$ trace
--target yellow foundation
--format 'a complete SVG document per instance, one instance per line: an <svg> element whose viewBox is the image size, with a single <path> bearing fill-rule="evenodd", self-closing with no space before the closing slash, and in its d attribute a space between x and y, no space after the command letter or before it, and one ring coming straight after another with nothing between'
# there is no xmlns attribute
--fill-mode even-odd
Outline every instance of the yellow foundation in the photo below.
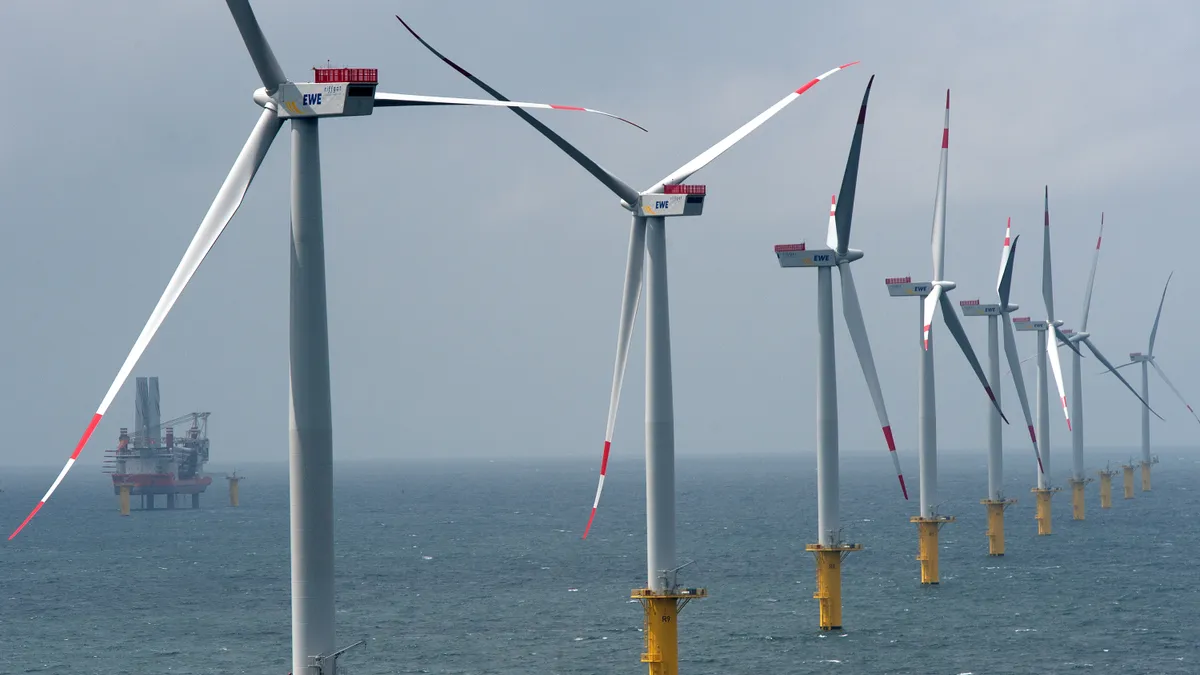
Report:
<svg viewBox="0 0 1200 675"><path fill-rule="evenodd" d="M940 528L944 525L955 521L954 516L936 516L932 518L916 517L910 518L910 522L917 524L919 535L919 552L916 559L921 562L921 570L922 584L937 585L940 579L938 563L939 547L938 542Z"/></svg>
<svg viewBox="0 0 1200 675"><path fill-rule="evenodd" d="M1072 498L1073 520L1085 520L1085 513L1086 509L1085 502L1085 485L1091 481L1091 479L1086 479L1076 480L1072 479L1070 482L1072 489Z"/></svg>
<svg viewBox="0 0 1200 675"><path fill-rule="evenodd" d="M234 477L229 477L229 502L231 507L239 507L239 484L240 478Z"/></svg>
<svg viewBox="0 0 1200 675"><path fill-rule="evenodd" d="M707 597L707 590L702 588L683 589L667 592L656 592L648 588L640 588L632 590L631 597L639 601L644 609L645 652L641 656L641 661L648 664L649 675L678 675L679 670L677 624L678 613L693 599Z"/></svg>
<svg viewBox="0 0 1200 675"><path fill-rule="evenodd" d="M131 485L119 485L119 502L120 514L123 516L130 516L130 503Z"/></svg>
<svg viewBox="0 0 1200 675"><path fill-rule="evenodd" d="M1101 509L1110 509L1112 505L1112 477L1118 473L1115 471L1106 471L1099 471L1100 481L1100 486L1099 488Z"/></svg>
<svg viewBox="0 0 1200 675"><path fill-rule="evenodd" d="M813 597L819 601L819 612L820 630L842 630L841 567L841 563L849 552L863 550L860 544L837 544L829 546L823 546L819 544L806 545L806 550L814 553L816 568L816 590Z"/></svg>
<svg viewBox="0 0 1200 675"><path fill-rule="evenodd" d="M1123 475L1124 499L1134 499L1134 465L1127 465L1122 467Z"/></svg>
<svg viewBox="0 0 1200 675"><path fill-rule="evenodd" d="M1143 492L1147 492L1151 491L1151 483L1150 462L1141 462L1141 488Z"/></svg>
<svg viewBox="0 0 1200 675"><path fill-rule="evenodd" d="M1060 488L1034 488L1030 491L1036 494L1036 519L1039 536L1052 535L1051 507L1051 498L1054 493L1060 491Z"/></svg>
<svg viewBox="0 0 1200 675"><path fill-rule="evenodd" d="M1003 556L1005 552L1004 511L1017 501L1013 499L1002 499L1000 500L980 500L987 507L988 521L988 528L986 533L989 543L989 556Z"/></svg>

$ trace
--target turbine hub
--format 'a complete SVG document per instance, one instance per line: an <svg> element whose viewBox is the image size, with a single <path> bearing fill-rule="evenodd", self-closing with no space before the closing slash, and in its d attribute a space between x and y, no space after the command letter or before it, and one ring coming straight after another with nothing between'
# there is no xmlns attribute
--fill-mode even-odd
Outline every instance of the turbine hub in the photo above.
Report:
<svg viewBox="0 0 1200 675"><path fill-rule="evenodd" d="M938 286L942 288L943 292L947 292L952 290L957 287L956 283L951 281L945 280L941 280L937 281L933 281L933 285Z"/></svg>

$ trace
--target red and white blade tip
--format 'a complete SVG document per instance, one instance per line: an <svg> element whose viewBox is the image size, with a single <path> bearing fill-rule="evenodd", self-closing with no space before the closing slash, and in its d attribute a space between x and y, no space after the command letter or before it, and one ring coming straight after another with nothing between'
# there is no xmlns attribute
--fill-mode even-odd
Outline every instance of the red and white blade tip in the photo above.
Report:
<svg viewBox="0 0 1200 675"><path fill-rule="evenodd" d="M469 79L477 79L466 70L437 51L415 32L413 28L399 16L394 15L409 32L416 39L432 51L445 63ZM615 119L635 127L645 132L649 130L631 121L617 115L598 110L582 107L551 104L544 104L549 108L557 110L586 112L598 114Z"/></svg>
<svg viewBox="0 0 1200 675"><path fill-rule="evenodd" d="M846 63L822 75L812 79L796 90L794 93L800 95L804 93L823 79L833 73L853 66L859 63L859 61Z"/></svg>
<svg viewBox="0 0 1200 675"><path fill-rule="evenodd" d="M929 334L930 334L931 324L926 324L923 328L923 340L924 348L927 352L928 348Z"/></svg>
<svg viewBox="0 0 1200 675"><path fill-rule="evenodd" d="M104 413L96 412L77 444L74 450L56 479L37 504L17 528L9 535L8 540L14 539L33 518L52 495L74 464L102 418Z"/></svg>
<svg viewBox="0 0 1200 675"><path fill-rule="evenodd" d="M890 425L881 427L890 453L897 470L897 475L905 501L909 499L904 478L899 468L899 464L896 452L894 437Z"/></svg>
<svg viewBox="0 0 1200 675"><path fill-rule="evenodd" d="M605 440L603 447L603 452L598 485L590 515L584 532L581 538L586 539L595 517L603 487L606 474L607 464L609 458L611 446L611 441Z"/></svg>
<svg viewBox="0 0 1200 675"><path fill-rule="evenodd" d="M1011 245L1011 217L1007 218L1005 237L1004 240L1004 246L1007 247Z"/></svg>

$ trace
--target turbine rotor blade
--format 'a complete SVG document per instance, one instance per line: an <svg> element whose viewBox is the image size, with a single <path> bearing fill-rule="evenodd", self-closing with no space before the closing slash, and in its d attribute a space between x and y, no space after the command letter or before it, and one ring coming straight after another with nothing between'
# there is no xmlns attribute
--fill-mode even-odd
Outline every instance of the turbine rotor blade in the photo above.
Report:
<svg viewBox="0 0 1200 675"><path fill-rule="evenodd" d="M1011 237L1011 216L1007 221L1000 267L997 282L997 292L1000 298L1001 312L1007 308L1011 287L1011 282L1012 268L1010 260L1012 256L1011 252L1015 243Z"/></svg>
<svg viewBox="0 0 1200 675"><path fill-rule="evenodd" d="M849 245L851 227L864 128L869 97L874 75L872 75L865 89L838 197L842 203L842 210L837 214L836 221L837 240L836 249L839 257L845 256Z"/></svg>
<svg viewBox="0 0 1200 675"><path fill-rule="evenodd" d="M1010 371L1033 446L1039 469L1039 473L1043 473L1041 458L1023 376L1018 358L1019 354L1016 344L1013 326L1009 316L1005 313L1001 318L1003 329L1004 350L1010 367Z"/></svg>
<svg viewBox="0 0 1200 675"><path fill-rule="evenodd" d="M286 78L263 33L248 0L225 0L268 95L273 95Z"/></svg>
<svg viewBox="0 0 1200 675"><path fill-rule="evenodd" d="M849 333L856 351L869 390L898 478L904 499L909 499L882 393L852 273L848 261L838 264L841 281L843 311Z"/></svg>
<svg viewBox="0 0 1200 675"><path fill-rule="evenodd" d="M933 263L933 281L943 280L945 252L945 221L948 163L948 148L950 105L950 91L947 89L945 116L937 189L935 201L935 211L931 239Z"/></svg>
<svg viewBox="0 0 1200 675"><path fill-rule="evenodd" d="M1009 304L1016 245L1020 235L1010 240L1006 229L1006 234L999 279L997 289L1001 307L1001 312L1006 312Z"/></svg>
<svg viewBox="0 0 1200 675"><path fill-rule="evenodd" d="M274 109L264 109L216 196L154 309L65 465L49 489L25 519L7 539L12 540L32 519L51 496L70 470L126 380L171 309L239 207L260 165L282 124Z"/></svg>
<svg viewBox="0 0 1200 675"><path fill-rule="evenodd" d="M954 337L983 386L989 398L1005 423L1009 423L1000 406L977 358L951 302L947 294L941 293L938 299L942 307L942 314L947 328Z"/></svg>
<svg viewBox="0 0 1200 675"><path fill-rule="evenodd" d="M1155 319L1150 336L1149 344L1147 352L1147 356L1152 356L1154 345L1165 298L1173 272L1171 272L1165 284L1160 303Z"/></svg>
<svg viewBox="0 0 1200 675"><path fill-rule="evenodd" d="M1056 344L1047 338L1046 345L1046 349L1054 379L1056 384L1068 430L1071 430L1071 423L1067 401L1063 381L1061 365Z"/></svg>
<svg viewBox="0 0 1200 675"><path fill-rule="evenodd" d="M1102 213L1101 217L1100 228L1097 240L1085 295L1085 299L1084 306L1080 328L1080 332L1086 332L1094 283L1097 268L1104 225L1104 214Z"/></svg>
<svg viewBox="0 0 1200 675"><path fill-rule="evenodd" d="M772 106L658 182L643 192L647 193L655 193L661 190L663 186L680 184L748 135L788 105L828 76L857 64L856 60L832 69L814 78L795 91L790 93Z"/></svg>
<svg viewBox="0 0 1200 675"><path fill-rule="evenodd" d="M1053 322L1055 318L1053 292L1051 257L1050 222L1048 207L1048 185L1045 190L1044 231L1042 288L1044 302L1049 320Z"/></svg>
<svg viewBox="0 0 1200 675"><path fill-rule="evenodd" d="M933 321L939 305L938 299L943 293L943 288L939 285L934 285L932 290L929 295L925 298L923 305L923 349L928 350L929 337Z"/></svg>
<svg viewBox="0 0 1200 675"><path fill-rule="evenodd" d="M1161 368L1153 359L1149 362L1155 370L1168 386L1175 394L1197 421L1200 422L1200 419L1192 408L1186 401L1178 390L1169 379Z"/></svg>
<svg viewBox="0 0 1200 675"><path fill-rule="evenodd" d="M1094 345L1089 338L1085 338L1083 341L1088 348L1107 369L1111 373L1116 376L1137 399L1152 413L1161 420L1163 419L1142 397L1136 390L1113 366Z"/></svg>
<svg viewBox="0 0 1200 675"><path fill-rule="evenodd" d="M630 206L635 207L640 195L637 191L598 164L559 135L520 107L512 107L511 110L551 141ZM449 59L422 38L400 17L396 16L402 25L428 50L452 68L498 100L504 102L511 102L505 96ZM570 107L561 106L555 109L574 109Z"/></svg>
<svg viewBox="0 0 1200 675"><path fill-rule="evenodd" d="M643 280L646 228L645 218L634 216L632 220L619 323L616 355L599 479L592 509L582 538L586 539L594 520L603 489L622 387Z"/></svg>
<svg viewBox="0 0 1200 675"><path fill-rule="evenodd" d="M374 105L381 107L402 107L448 105L474 106L539 109L592 113L618 120L646 132L643 127L625 118L599 110L581 107L531 102L524 102L504 100L489 100L454 97L447 97L377 92L374 97Z"/></svg>
<svg viewBox="0 0 1200 675"><path fill-rule="evenodd" d="M827 238L826 243L829 248L836 250L838 245L838 235L836 221L836 217L837 195L831 196L831 204L830 215L827 232Z"/></svg>

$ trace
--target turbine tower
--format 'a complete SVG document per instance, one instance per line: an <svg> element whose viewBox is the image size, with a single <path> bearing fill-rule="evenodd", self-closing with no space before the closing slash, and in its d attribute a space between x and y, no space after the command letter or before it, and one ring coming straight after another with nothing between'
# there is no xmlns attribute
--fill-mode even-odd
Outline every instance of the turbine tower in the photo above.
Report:
<svg viewBox="0 0 1200 675"><path fill-rule="evenodd" d="M965 316L988 316L989 369L991 385L997 401L1001 400L999 348L998 343L998 327L1002 322L1004 327L1004 345L1015 387L1027 425L1030 437L1040 470L1040 456L1011 323L1009 315L1019 307L1009 303L1017 238L1011 238L1011 217L1007 221L997 287L998 303L983 305L977 300L961 301L960 306ZM989 421L988 448L988 497L980 502L987 507L988 523L989 556L1003 556L1005 552L1004 511L1018 500L1006 498L1003 492L1003 452L1001 418L994 406L988 405L986 413Z"/></svg>
<svg viewBox="0 0 1200 675"><path fill-rule="evenodd" d="M817 468L818 542L805 547L815 557L817 589L813 597L819 601L819 625L822 630L842 629L841 564L848 552L862 550L862 545L843 540L839 517L838 417L831 268L837 265L841 279L843 311L848 329L860 362L905 499L907 495L861 309L849 263L862 258L863 252L848 248L863 133L873 75L864 94L840 190L841 210L837 209L837 195L831 202L826 249L807 249L806 244L775 245L775 253L782 268L813 267L817 268L817 328L819 340L817 359Z"/></svg>
<svg viewBox="0 0 1200 675"><path fill-rule="evenodd" d="M932 235L933 281L913 283L910 277L886 279L892 297L922 297L921 318L923 344L918 391L920 499L920 515L909 519L918 526L922 584L939 584L938 541L940 528L956 518L937 514L937 479L936 400L934 386L932 338L932 325L939 306L947 329L956 340L1001 418L1008 424L947 294L957 285L943 277L945 254L945 220L948 162L950 93L947 89L944 123Z"/></svg>
<svg viewBox="0 0 1200 675"><path fill-rule="evenodd" d="M1072 386L1073 398L1071 402L1072 432L1072 476L1069 482L1072 488L1073 520L1084 520L1086 511L1084 486L1093 479L1085 478L1084 459L1084 438L1081 353L1078 344L1086 346L1098 360L1128 388L1151 413L1146 402L1095 346L1087 329L1091 300L1103 233L1104 217L1102 212L1100 226L1087 285L1079 331L1073 333L1063 332L1069 342L1074 345L1072 353ZM1101 471L1102 481L1105 475Z"/></svg>
<svg viewBox="0 0 1200 675"><path fill-rule="evenodd" d="M587 537L597 509L604 482L633 325L643 281L643 262L645 267L647 305L645 447L646 458L647 586L633 590L631 596L643 605L646 649L642 655L651 675L675 675L678 671L677 613L690 601L708 595L704 588L685 588L678 584L675 533L674 423L666 258L666 217L701 215L706 194L704 185L685 185L685 181L823 79L858 62L852 62L830 70L803 85L699 155L640 193L531 116L518 110L518 115L573 159L622 200L620 205L633 213L619 324L616 358L598 486L583 538ZM440 53L397 16L406 29L435 56L498 100L507 100L502 94Z"/></svg>
<svg viewBox="0 0 1200 675"><path fill-rule="evenodd" d="M1149 416L1151 411L1148 405L1149 397L1149 370L1151 366L1200 424L1200 418L1169 379L1158 364L1153 351L1166 293L1173 273L1168 276L1150 335L1147 353L1134 352L1130 354L1130 362L1120 367L1140 362L1142 373L1142 393L1140 398L1144 404L1141 417L1141 475L1142 491L1147 492L1151 490L1150 466L1158 461L1158 457L1150 454L1150 423ZM1131 460L1127 473L1129 477L1127 481L1126 498L1132 498L1132 470L1133 464Z"/></svg>
<svg viewBox="0 0 1200 675"><path fill-rule="evenodd" d="M358 68L314 69L316 82L294 82L286 78L247 0L227 0L227 4L263 85L252 98L263 110L158 302L61 472L36 506L8 538L13 539L41 509L65 477L159 327L239 207L257 171L284 122L290 120L291 164L290 372L289 423L292 613L292 672L334 674L338 654L334 642L334 568L332 490L332 437L321 179L318 119L370 115L376 107L464 105L498 107L520 107L599 112L575 107L377 92L377 69Z"/></svg>

